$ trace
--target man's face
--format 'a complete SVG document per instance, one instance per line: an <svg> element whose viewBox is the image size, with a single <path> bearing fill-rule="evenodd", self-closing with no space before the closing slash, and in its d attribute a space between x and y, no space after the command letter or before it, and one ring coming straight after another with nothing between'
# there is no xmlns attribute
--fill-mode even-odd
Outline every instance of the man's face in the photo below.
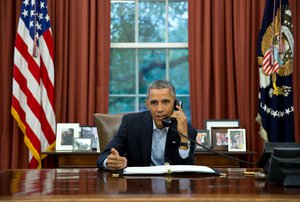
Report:
<svg viewBox="0 0 300 202"><path fill-rule="evenodd" d="M148 97L146 100L146 105L152 116L157 128L163 128L162 120L173 113L174 103L174 97L171 90L169 88L165 88L163 89L151 89L149 93Z"/></svg>

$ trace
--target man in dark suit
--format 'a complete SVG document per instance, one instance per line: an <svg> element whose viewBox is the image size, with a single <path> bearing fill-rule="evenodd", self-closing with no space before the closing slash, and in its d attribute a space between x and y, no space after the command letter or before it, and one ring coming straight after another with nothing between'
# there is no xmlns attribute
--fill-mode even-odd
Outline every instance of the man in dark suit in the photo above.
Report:
<svg viewBox="0 0 300 202"><path fill-rule="evenodd" d="M195 145L186 138L178 135L177 132L169 128L170 127L195 140L197 131L187 123L187 119L181 107L176 105L176 110L174 110L174 106L176 95L174 86L169 82L165 80L159 80L151 83L147 91L147 95L146 104L148 111L141 112L124 115L119 130L113 139L102 152L97 162L98 168L103 169L116 170L131 166L148 166L163 165L166 161L171 165L179 165L194 164L194 156L193 154ZM168 127L164 127L162 120L169 116L174 119L177 119Z"/></svg>

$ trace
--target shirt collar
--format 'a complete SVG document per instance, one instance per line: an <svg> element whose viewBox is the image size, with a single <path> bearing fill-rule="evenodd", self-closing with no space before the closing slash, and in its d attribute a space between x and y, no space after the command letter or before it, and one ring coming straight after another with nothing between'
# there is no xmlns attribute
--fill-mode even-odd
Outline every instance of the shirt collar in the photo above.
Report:
<svg viewBox="0 0 300 202"><path fill-rule="evenodd" d="M158 130L163 131L167 130L165 131L168 131L169 127L165 127L161 129L157 128L156 123L155 125L154 119L152 119L153 123L153 131Z"/></svg>

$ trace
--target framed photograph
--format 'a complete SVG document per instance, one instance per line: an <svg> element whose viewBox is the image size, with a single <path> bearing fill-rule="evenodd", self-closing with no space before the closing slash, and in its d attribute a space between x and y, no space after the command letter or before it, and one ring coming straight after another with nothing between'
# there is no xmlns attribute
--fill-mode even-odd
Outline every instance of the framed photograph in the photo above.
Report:
<svg viewBox="0 0 300 202"><path fill-rule="evenodd" d="M203 145L209 148L211 148L211 138L209 130L197 130L196 142L199 144ZM201 151L205 150L204 148L198 145L195 146L195 151Z"/></svg>
<svg viewBox="0 0 300 202"><path fill-rule="evenodd" d="M246 133L245 129L228 129L228 151L246 151Z"/></svg>
<svg viewBox="0 0 300 202"><path fill-rule="evenodd" d="M212 132L212 149L214 150L227 151L228 149L228 128L211 128Z"/></svg>
<svg viewBox="0 0 300 202"><path fill-rule="evenodd" d="M72 151L73 149L73 142L74 138L78 138L79 137L80 127L79 123L57 123L56 142L56 150L59 151Z"/></svg>
<svg viewBox="0 0 300 202"><path fill-rule="evenodd" d="M81 126L81 138L87 138L91 139L91 150L101 151L100 150L98 134L98 131L96 126Z"/></svg>
<svg viewBox="0 0 300 202"><path fill-rule="evenodd" d="M212 120L206 120L205 123L206 129L210 131L210 134L212 134L212 133L211 129L214 128L239 128L240 126L240 121L237 119L216 119Z"/></svg>
<svg viewBox="0 0 300 202"><path fill-rule="evenodd" d="M74 150L79 151L90 151L91 149L91 141L93 141L89 138L75 138L73 142L73 152Z"/></svg>

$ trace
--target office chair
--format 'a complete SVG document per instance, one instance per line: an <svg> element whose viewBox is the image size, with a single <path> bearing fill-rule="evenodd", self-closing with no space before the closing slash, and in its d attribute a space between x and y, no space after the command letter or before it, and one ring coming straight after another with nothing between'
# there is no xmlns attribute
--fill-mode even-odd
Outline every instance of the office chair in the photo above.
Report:
<svg viewBox="0 0 300 202"><path fill-rule="evenodd" d="M99 142L100 150L101 152L112 139L118 130L121 123L122 118L124 114L106 114L96 113L92 116L94 116L94 121L97 127L98 131L98 136Z"/></svg>

